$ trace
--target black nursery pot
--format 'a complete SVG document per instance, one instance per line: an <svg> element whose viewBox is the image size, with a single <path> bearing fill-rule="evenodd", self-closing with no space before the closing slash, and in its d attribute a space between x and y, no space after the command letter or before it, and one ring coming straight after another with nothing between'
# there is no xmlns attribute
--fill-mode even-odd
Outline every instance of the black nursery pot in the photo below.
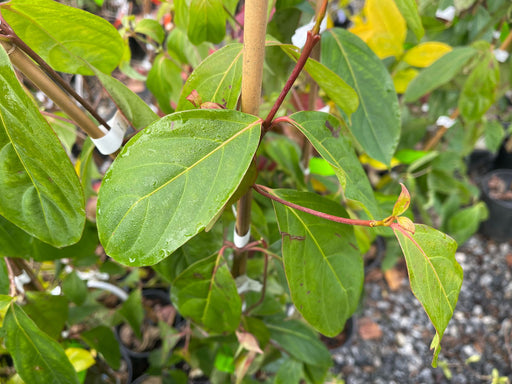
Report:
<svg viewBox="0 0 512 384"><path fill-rule="evenodd" d="M480 233L490 238L499 242L507 241L512 239L512 199L503 199L493 191L493 185L500 179L504 185L505 191L512 191L512 169L497 169L485 175L481 181L482 199L487 205L489 212L489 216L487 220L481 224Z"/></svg>
<svg viewBox="0 0 512 384"><path fill-rule="evenodd" d="M133 378L135 379L144 374L149 367L149 358L151 351L160 347L160 341L149 350L137 351L132 349L123 343L121 335L121 327L126 325L121 325L116 328L118 338L122 348L130 359L133 367ZM142 294L143 298L156 301L163 306L171 305L170 295L168 291L156 289L143 289ZM183 321L182 319L177 313L174 322L175 326Z"/></svg>
<svg viewBox="0 0 512 384"><path fill-rule="evenodd" d="M346 320L345 326L342 332L336 336L331 338L323 335L321 335L321 340L327 348L332 355L338 352L343 348L349 346L352 342L356 329L356 321L354 316L353 316Z"/></svg>
<svg viewBox="0 0 512 384"><path fill-rule="evenodd" d="M371 270L375 269L380 266L385 255L386 249L386 243L383 237L378 236L372 244L369 251L363 256L364 262L364 271L367 275Z"/></svg>

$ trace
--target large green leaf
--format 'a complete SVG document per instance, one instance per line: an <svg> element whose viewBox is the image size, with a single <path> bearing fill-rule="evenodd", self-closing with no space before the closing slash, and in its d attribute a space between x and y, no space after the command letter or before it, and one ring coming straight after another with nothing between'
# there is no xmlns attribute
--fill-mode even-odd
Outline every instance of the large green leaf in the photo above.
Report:
<svg viewBox="0 0 512 384"><path fill-rule="evenodd" d="M161 109L165 114L172 113L174 110L170 103L176 101L179 96L179 92L182 86L181 67L172 60L170 60L164 53L160 53L155 59L152 67L148 74L146 85L156 98Z"/></svg>
<svg viewBox="0 0 512 384"><path fill-rule="evenodd" d="M458 47L444 55L428 67L422 70L418 76L414 78L408 86L404 96L405 102L412 102L418 100L419 98L453 79L462 69L466 64L478 51L472 47Z"/></svg>
<svg viewBox="0 0 512 384"><path fill-rule="evenodd" d="M239 112L227 110L193 110L173 114L163 118L140 133L126 145L105 176L99 195L97 214L100 239L107 253L123 264L136 265L152 265L162 260L206 227L222 208L236 190L247 170L259 143L262 119Z"/></svg>
<svg viewBox="0 0 512 384"><path fill-rule="evenodd" d="M343 189L346 198L360 202L370 215L371 218L379 217L378 208L371 185L350 141L344 136L340 126L340 122L334 116L321 112L302 111L294 114L290 116L296 126L307 138L320 155L332 166Z"/></svg>
<svg viewBox="0 0 512 384"><path fill-rule="evenodd" d="M137 95L122 83L118 80L95 69L94 70L96 75L99 79L106 90L127 119L133 126L137 130L144 128L158 119L158 115Z"/></svg>
<svg viewBox="0 0 512 384"><path fill-rule="evenodd" d="M223 0L191 0L190 5L190 9L194 11L189 13L189 18L187 31L189 39L193 44L198 45L204 41L208 41L217 44L221 42L224 37L226 30L226 14L223 7Z"/></svg>
<svg viewBox="0 0 512 384"><path fill-rule="evenodd" d="M209 331L217 333L232 332L239 326L241 318L241 300L238 294L236 284L231 274L226 262L220 254L214 254L193 264L177 277L172 286L171 297L179 312L184 316L189 317Z"/></svg>
<svg viewBox="0 0 512 384"><path fill-rule="evenodd" d="M274 206L282 238L282 251L286 274L293 302L307 321L320 332L328 336L335 336L343 330L346 321L356 310L362 289L364 277L363 261L358 251L356 238L352 227L344 224L332 222L291 208L276 202ZM346 211L336 202L312 193L289 190L273 190L273 194L287 201L319 211L338 216L348 217Z"/></svg>
<svg viewBox="0 0 512 384"><path fill-rule="evenodd" d="M192 73L187 80L183 88L178 102L177 111L196 108L187 98L193 90L197 91L203 102L211 102L218 103L224 106L228 109L235 109L241 91L242 57L242 44L229 44L206 58Z"/></svg>
<svg viewBox="0 0 512 384"><path fill-rule="evenodd" d="M35 105L18 82L5 50L0 46L0 214L27 232L55 246L64 246L77 242L80 238L85 221L84 198L78 177L63 147L47 122L42 116Z"/></svg>
<svg viewBox="0 0 512 384"><path fill-rule="evenodd" d="M2 15L21 39L33 49L48 63L57 71L94 75L87 62L105 73L111 73L119 63L123 53L123 44L122 39L116 29L107 21L86 11L63 5L51 0L12 0L1 5L0 8Z"/></svg>
<svg viewBox="0 0 512 384"><path fill-rule="evenodd" d="M465 83L460 96L458 106L462 116L468 120L479 120L495 101L500 74L498 63L492 52L488 51L481 58L479 62L472 71L468 77Z"/></svg>
<svg viewBox="0 0 512 384"><path fill-rule="evenodd" d="M323 343L319 340L316 333L309 327L303 323L297 320L290 320L286 321L273 319L265 322L271 334L271 338L277 342L283 349L296 359L305 363L317 366L328 366L332 365L332 359L330 354Z"/></svg>
<svg viewBox="0 0 512 384"><path fill-rule="evenodd" d="M444 332L453 314L458 298L462 283L463 273L462 269L455 259L456 243L453 239L443 233L425 225L416 224L414 234L399 229L393 228L405 256L412 291L423 306L436 330L436 335L432 343L434 350L434 359L433 364L435 367L440 349L440 343Z"/></svg>
<svg viewBox="0 0 512 384"><path fill-rule="evenodd" d="M3 325L3 330L5 333L5 345L13 360L15 369L25 383L42 384L68 384L79 383L78 377L64 351L62 347L54 340L39 329L17 304L12 304L9 308L5 317Z"/></svg>
<svg viewBox="0 0 512 384"><path fill-rule="evenodd" d="M325 32L322 41L321 61L349 84L357 93L359 97L359 107L352 117L350 128L352 133L369 156L389 166L400 136L400 113L398 101L393 82L385 66L367 45L357 36L345 30L335 28Z"/></svg>
<svg viewBox="0 0 512 384"><path fill-rule="evenodd" d="M309 58L304 68L314 80L333 102L349 117L358 109L359 103L358 95L351 86L350 86L337 74L323 64L313 59ZM281 48L291 57L295 60L297 60L299 56L298 48L292 45L281 45Z"/></svg>

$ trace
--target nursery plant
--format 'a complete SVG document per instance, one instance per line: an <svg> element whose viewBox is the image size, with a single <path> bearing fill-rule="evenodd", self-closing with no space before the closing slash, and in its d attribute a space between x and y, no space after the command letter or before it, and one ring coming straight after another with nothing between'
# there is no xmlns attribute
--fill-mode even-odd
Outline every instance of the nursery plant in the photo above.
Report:
<svg viewBox="0 0 512 384"><path fill-rule="evenodd" d="M3 361L12 382L41 383L74 383L82 381L95 357L118 370L121 356L111 327L126 321L140 338L144 314L140 287L157 283L170 287L171 300L186 323L179 325L157 319L162 344L152 355L150 372L176 382L187 382L187 376L207 376L213 382L324 382L333 361L316 333L336 337L359 305L364 282L363 255L375 235L395 236L405 256L411 287L436 329L432 344L435 367L444 331L453 313L462 282L462 271L454 256L457 244L451 237L427 225L414 222L408 210L412 196L399 178L389 185L386 196L376 195L359 157L363 155L390 167L401 138L400 104L390 72L379 56L356 34L336 27L320 31L329 4L324 0L313 6L304 2L247 0L241 11L235 1L176 0L159 5L158 20L123 17L119 31L99 16L49 0L12 0L0 4L0 171L1 333ZM119 110L108 122L62 78L61 73L96 77ZM118 67L127 76L143 79L157 101L160 114L110 74ZM131 68L129 43L135 39L145 44L153 64L147 75ZM101 179L95 212L86 211L86 202L95 204L93 146L113 161ZM407 21L407 29L416 34L422 27L415 1L390 2ZM64 116L42 110L31 94L34 86L45 92L63 112ZM69 124L70 120L89 136L80 143L78 159L69 152ZM298 24L311 21L302 48L289 44ZM294 109L289 99L306 90L308 107ZM115 292L123 303L110 303L95 286ZM314 110L320 94L332 113ZM108 284L96 284L107 272ZM137 133L124 134L128 125ZM129 296L117 288L131 288ZM336 178L321 178L324 171ZM98 260L94 252L107 254Z"/></svg>

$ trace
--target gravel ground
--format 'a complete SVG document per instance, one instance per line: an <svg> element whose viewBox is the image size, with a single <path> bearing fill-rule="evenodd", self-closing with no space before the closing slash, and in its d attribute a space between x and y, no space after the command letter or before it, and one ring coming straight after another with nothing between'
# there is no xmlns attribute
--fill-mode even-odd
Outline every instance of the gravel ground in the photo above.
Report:
<svg viewBox="0 0 512 384"><path fill-rule="evenodd" d="M357 317L357 332L350 343L334 354L335 369L348 384L367 383L397 384L410 383L491 383L493 370L499 372L500 376L512 379L512 243L495 243L476 235L458 250L456 258L464 270L464 281L455 312L443 338L438 368L431 368L432 352L428 349L435 331L422 307L412 294L406 276L405 266L401 263L386 275L378 271L368 274L365 286L365 296L361 311ZM402 282L394 287L389 280ZM476 361L467 362L468 357Z"/></svg>

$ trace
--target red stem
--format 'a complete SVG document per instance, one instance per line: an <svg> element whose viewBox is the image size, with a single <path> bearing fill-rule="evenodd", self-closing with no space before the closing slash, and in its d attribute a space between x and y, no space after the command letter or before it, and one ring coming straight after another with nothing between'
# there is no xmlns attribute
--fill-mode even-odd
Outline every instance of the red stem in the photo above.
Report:
<svg viewBox="0 0 512 384"><path fill-rule="evenodd" d="M351 219L332 215L321 212L305 207L289 202L276 196L271 194L272 189L261 185L256 184L252 186L256 191L262 195L280 203L289 207L330 221L351 225L356 225L370 227L374 227L378 225L377 221L371 220L365 220Z"/></svg>
<svg viewBox="0 0 512 384"><path fill-rule="evenodd" d="M268 130L270 126L275 115L281 106L288 93L304 67L310 55L313 48L320 39L320 34L313 35L311 31L307 31L307 39L305 45L297 62L284 87L269 113L263 123L264 130Z"/></svg>

